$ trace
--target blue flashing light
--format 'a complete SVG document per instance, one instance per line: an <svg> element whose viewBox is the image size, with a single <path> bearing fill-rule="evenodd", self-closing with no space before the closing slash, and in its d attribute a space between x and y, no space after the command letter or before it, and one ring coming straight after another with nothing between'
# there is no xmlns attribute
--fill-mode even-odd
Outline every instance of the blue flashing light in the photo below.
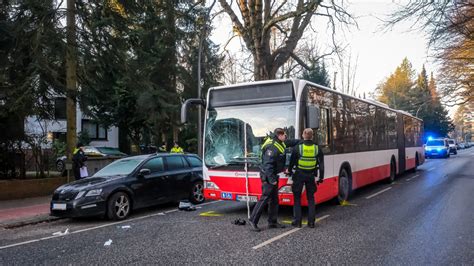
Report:
<svg viewBox="0 0 474 266"><path fill-rule="evenodd" d="M427 140L428 138L428 142L429 141L433 140L433 137L432 136L428 136Z"/></svg>
<svg viewBox="0 0 474 266"><path fill-rule="evenodd" d="M443 150L440 148L438 148L437 151L440 152Z"/></svg>

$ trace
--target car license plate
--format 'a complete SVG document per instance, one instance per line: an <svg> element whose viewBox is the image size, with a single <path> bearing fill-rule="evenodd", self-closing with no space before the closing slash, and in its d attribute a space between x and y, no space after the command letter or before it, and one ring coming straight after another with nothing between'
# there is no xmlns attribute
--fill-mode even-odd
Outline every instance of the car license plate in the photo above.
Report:
<svg viewBox="0 0 474 266"><path fill-rule="evenodd" d="M64 203L53 203L52 208L54 210L66 210L66 204Z"/></svg>
<svg viewBox="0 0 474 266"><path fill-rule="evenodd" d="M248 197L245 195L238 195L237 197L237 201L247 201L247 198L249 202L257 202L257 196L248 196Z"/></svg>
<svg viewBox="0 0 474 266"><path fill-rule="evenodd" d="M222 192L221 194L221 198L224 199L232 199L232 193L226 192Z"/></svg>

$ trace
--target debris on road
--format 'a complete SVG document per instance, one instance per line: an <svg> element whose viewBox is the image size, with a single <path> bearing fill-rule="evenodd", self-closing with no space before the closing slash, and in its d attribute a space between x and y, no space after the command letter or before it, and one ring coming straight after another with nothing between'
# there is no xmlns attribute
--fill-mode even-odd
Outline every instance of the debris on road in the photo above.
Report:
<svg viewBox="0 0 474 266"><path fill-rule="evenodd" d="M232 224L237 225L246 225L246 221L243 219L237 218L239 219L237 219L233 221L232 220Z"/></svg>
<svg viewBox="0 0 474 266"><path fill-rule="evenodd" d="M110 246L112 244L112 240L110 239L104 243L104 246Z"/></svg>
<svg viewBox="0 0 474 266"><path fill-rule="evenodd" d="M60 236L65 235L69 233L69 229L68 228L63 232L61 232L61 231L53 233L54 236Z"/></svg>
<svg viewBox="0 0 474 266"><path fill-rule="evenodd" d="M188 201L180 201L178 208L179 210L186 211L195 211L196 209L197 208Z"/></svg>
<svg viewBox="0 0 474 266"><path fill-rule="evenodd" d="M129 225L125 225L120 227L123 229L129 229L132 227Z"/></svg>

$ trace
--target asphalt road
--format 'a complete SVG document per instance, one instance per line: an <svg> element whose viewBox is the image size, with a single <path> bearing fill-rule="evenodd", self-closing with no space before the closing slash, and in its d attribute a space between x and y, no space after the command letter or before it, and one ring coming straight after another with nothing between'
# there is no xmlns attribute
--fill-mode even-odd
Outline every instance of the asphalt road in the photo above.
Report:
<svg viewBox="0 0 474 266"><path fill-rule="evenodd" d="M467 149L448 159L430 159L414 173L402 175L393 184L379 183L355 191L348 206L339 206L332 203L325 203L317 206L317 215L320 219L315 229L304 228L267 229L265 216L261 220L262 232L256 233L249 231L249 227L232 225L231 221L248 216L245 203L219 201L205 203L196 211L188 212L178 211L175 205L164 205L137 212L128 220L116 223L95 219L73 220L69 219L11 229L0 229L0 265L60 264L264 264L343 264L398 265L402 264L417 265L474 265L474 197L474 149ZM292 210L287 207L280 207L280 221L290 221ZM67 234L60 236L52 234L67 230Z"/></svg>

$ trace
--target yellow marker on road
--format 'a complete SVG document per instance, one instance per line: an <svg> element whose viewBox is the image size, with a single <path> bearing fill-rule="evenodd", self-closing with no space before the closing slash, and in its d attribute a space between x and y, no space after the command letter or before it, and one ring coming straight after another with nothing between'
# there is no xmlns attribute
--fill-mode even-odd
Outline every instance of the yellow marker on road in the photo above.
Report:
<svg viewBox="0 0 474 266"><path fill-rule="evenodd" d="M223 216L223 214L217 213L214 211L210 211L201 213L200 212L200 216L209 217L216 217Z"/></svg>
<svg viewBox="0 0 474 266"><path fill-rule="evenodd" d="M353 204L348 202L349 201L342 201L340 205L341 206L357 206L357 204Z"/></svg>

